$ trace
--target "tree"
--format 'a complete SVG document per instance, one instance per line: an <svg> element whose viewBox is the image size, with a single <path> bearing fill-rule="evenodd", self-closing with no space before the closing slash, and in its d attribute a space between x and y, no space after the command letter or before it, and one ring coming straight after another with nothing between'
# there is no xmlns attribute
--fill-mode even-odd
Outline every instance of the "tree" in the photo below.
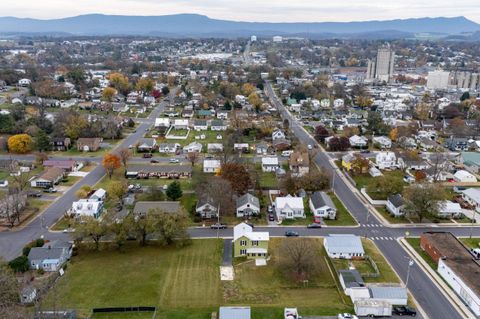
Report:
<svg viewBox="0 0 480 319"><path fill-rule="evenodd" d="M460 98L460 102L461 100L462 102L466 100L470 99L470 95L468 91L464 92Z"/></svg>
<svg viewBox="0 0 480 319"><path fill-rule="evenodd" d="M46 132L44 130L40 129L37 133L35 137L35 146L37 150L41 152L50 150L50 139Z"/></svg>
<svg viewBox="0 0 480 319"><path fill-rule="evenodd" d="M280 189L286 193L289 194L295 194L300 188L299 182L298 179L290 174L287 174L281 179L280 184Z"/></svg>
<svg viewBox="0 0 480 319"><path fill-rule="evenodd" d="M68 137L73 140L75 140L79 138L81 134L88 126L88 122L86 118L75 112L69 112L65 114L58 114L55 120L61 119L61 120L56 123L62 125L64 135ZM63 116L66 117L62 119Z"/></svg>
<svg viewBox="0 0 480 319"><path fill-rule="evenodd" d="M127 183L123 181L111 181L108 186L107 189L107 194L115 201L121 203L124 195L127 193L128 189Z"/></svg>
<svg viewBox="0 0 480 319"><path fill-rule="evenodd" d="M190 152L186 155L186 158L191 164L193 168L197 162L200 158L200 154L197 152Z"/></svg>
<svg viewBox="0 0 480 319"><path fill-rule="evenodd" d="M373 104L373 100L370 97L366 96L357 96L355 99L357 105L363 108L369 108Z"/></svg>
<svg viewBox="0 0 480 319"><path fill-rule="evenodd" d="M311 168L309 173L297 179L300 187L307 191L315 191L326 190L330 187L330 183L331 177L325 170L319 170L315 168Z"/></svg>
<svg viewBox="0 0 480 319"><path fill-rule="evenodd" d="M182 197L183 194L180 183L178 181L174 181L168 185L166 192L167 197L172 200L175 201L181 197Z"/></svg>
<svg viewBox="0 0 480 319"><path fill-rule="evenodd" d="M102 165L106 171L110 179L111 179L112 176L115 170L119 168L121 165L121 161L119 156L113 153L109 153L104 156L104 157L102 161Z"/></svg>
<svg viewBox="0 0 480 319"><path fill-rule="evenodd" d="M394 128L390 131L389 136L389 138L393 141L395 142L397 139L399 134L398 129L399 128Z"/></svg>
<svg viewBox="0 0 480 319"><path fill-rule="evenodd" d="M131 230L133 226L131 223L134 220L129 218L125 218L119 221L114 221L109 224L108 229L108 233L112 234L114 236L114 240L117 245L118 248L121 249L125 243Z"/></svg>
<svg viewBox="0 0 480 319"><path fill-rule="evenodd" d="M380 113L371 111L373 112L368 112L367 126L368 130L378 135L385 135L389 133L389 127L383 121L383 119Z"/></svg>
<svg viewBox="0 0 480 319"><path fill-rule="evenodd" d="M278 264L279 270L296 282L302 282L310 279L311 275L317 271L318 267L318 261L319 251L318 244L313 240L305 238L297 238L293 239L286 239L282 241L279 250L279 257Z"/></svg>
<svg viewBox="0 0 480 319"><path fill-rule="evenodd" d="M128 160L130 159L131 155L132 155L130 150L127 148L122 148L118 150L117 153L123 166L124 166L125 170L127 169Z"/></svg>
<svg viewBox="0 0 480 319"><path fill-rule="evenodd" d="M99 250L99 245L100 241L107 233L108 229L107 224L105 220L101 220L90 216L82 216L75 226L75 232L73 233L76 239L84 240L85 238L89 238L94 242L95 246L95 250Z"/></svg>
<svg viewBox="0 0 480 319"><path fill-rule="evenodd" d="M130 85L129 82L128 78L122 74L117 72L113 72L115 73L109 73L108 78L112 87L121 92L124 94L128 93Z"/></svg>
<svg viewBox="0 0 480 319"><path fill-rule="evenodd" d="M132 213L126 217L128 223L132 226L131 230L136 236L141 246L145 246L147 243L147 237L155 232L156 228L156 224L157 220L153 214L150 214L151 209L147 214L134 217Z"/></svg>
<svg viewBox="0 0 480 319"><path fill-rule="evenodd" d="M285 131L288 131L289 129L290 124L288 119L286 117L283 121L283 127Z"/></svg>
<svg viewBox="0 0 480 319"><path fill-rule="evenodd" d="M19 298L18 283L13 272L11 270L7 263L0 259L0 308L2 312L6 309L14 306L19 302ZM9 318L8 316L3 318Z"/></svg>
<svg viewBox="0 0 480 319"><path fill-rule="evenodd" d="M29 270L30 266L30 264L27 256L24 256L22 255L10 261L8 264L13 271L18 273L19 272L23 273Z"/></svg>
<svg viewBox="0 0 480 319"><path fill-rule="evenodd" d="M327 129L323 126L320 125L315 128L315 139L320 142L323 143L325 142L325 138L329 137L330 135L330 134Z"/></svg>
<svg viewBox="0 0 480 319"><path fill-rule="evenodd" d="M169 86L163 86L161 90L162 94L165 96L167 96L168 95L170 91L168 87Z"/></svg>
<svg viewBox="0 0 480 319"><path fill-rule="evenodd" d="M103 100L108 102L112 102L113 98L117 93L117 91L115 88L111 87L108 87L104 89L102 93L102 98Z"/></svg>
<svg viewBox="0 0 480 319"><path fill-rule="evenodd" d="M251 105L254 106L257 111L259 111L262 104L262 100L260 98L257 93L253 92L248 96L248 100Z"/></svg>
<svg viewBox="0 0 480 319"><path fill-rule="evenodd" d="M187 231L189 220L187 214L183 211L173 214L165 212L157 208L157 209L149 211L149 213L155 216L156 221L155 225L155 229L159 236L159 240L165 245L170 245L176 241L182 245L186 243L189 238Z"/></svg>
<svg viewBox="0 0 480 319"><path fill-rule="evenodd" d="M334 137L329 140L329 144L328 144L331 151L338 152L343 152L349 149L350 147L350 142L348 138L342 136L340 137Z"/></svg>
<svg viewBox="0 0 480 319"><path fill-rule="evenodd" d="M370 164L369 160L357 154L356 154L355 158L351 163L351 167L352 171L356 174L363 174L367 172L369 172L368 171Z"/></svg>
<svg viewBox="0 0 480 319"><path fill-rule="evenodd" d="M446 194L444 188L438 184L418 183L410 186L404 190L403 195L405 202L405 209L407 214L411 216L417 217L421 223L426 218L430 218L437 217L440 209L440 202L446 199Z"/></svg>
<svg viewBox="0 0 480 319"><path fill-rule="evenodd" d="M401 193L404 187L403 180L391 175L384 175L374 179L374 183L369 184L367 187L367 193L383 193L386 197L385 199L392 195L396 194Z"/></svg>
<svg viewBox="0 0 480 319"><path fill-rule="evenodd" d="M426 179L427 175L424 171L416 170L414 176L415 174L415 180L418 182L420 182Z"/></svg>
<svg viewBox="0 0 480 319"><path fill-rule="evenodd" d="M359 135L360 133L360 129L357 127L345 127L343 130L343 136L349 138L355 135Z"/></svg>
<svg viewBox="0 0 480 319"><path fill-rule="evenodd" d="M137 84L136 82L136 87L137 91L140 91L144 93L151 93L155 86L155 82L150 78L146 77L138 80Z"/></svg>
<svg viewBox="0 0 480 319"><path fill-rule="evenodd" d="M249 83L244 83L242 87L242 94L246 96L248 96L255 92L256 90L255 86Z"/></svg>
<svg viewBox="0 0 480 319"><path fill-rule="evenodd" d="M220 176L224 179L230 182L233 190L237 195L241 195L245 194L252 185L252 181L249 173L247 169L244 165L236 163L224 163L221 167L221 172Z"/></svg>
<svg viewBox="0 0 480 319"><path fill-rule="evenodd" d="M24 154L29 152L32 150L33 142L32 138L27 134L18 134L10 137L7 142L10 153L11 152L19 154Z"/></svg>
<svg viewBox="0 0 480 319"><path fill-rule="evenodd" d="M76 192L75 194L77 198L82 199L83 199L87 198L90 193L91 193L92 189L90 185L82 185Z"/></svg>
<svg viewBox="0 0 480 319"><path fill-rule="evenodd" d="M219 206L220 213L225 212L231 213L235 211L235 204L233 199L234 193L230 182L220 177L209 177L206 181L202 183L198 183L196 193L207 198L211 198L213 202Z"/></svg>

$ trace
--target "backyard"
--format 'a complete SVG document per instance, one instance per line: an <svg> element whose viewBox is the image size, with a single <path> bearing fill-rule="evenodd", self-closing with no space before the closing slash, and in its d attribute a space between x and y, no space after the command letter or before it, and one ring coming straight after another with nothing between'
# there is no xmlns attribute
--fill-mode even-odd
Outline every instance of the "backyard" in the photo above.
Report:
<svg viewBox="0 0 480 319"><path fill-rule="evenodd" d="M293 305L299 308L301 315L331 315L339 312L352 310L349 299L338 291L335 278L326 261L326 256L321 239L310 239L317 242L317 259L318 271L309 281L306 287L293 283L282 275L276 264L280 252L279 248L283 240L296 240L298 239L271 238L269 245L269 252L271 257L266 267L256 267L253 262L240 263L235 268L235 281L224 283L224 295L228 304L245 304L253 307L260 306L265 310L265 314L261 318L280 318L282 308L288 305Z"/></svg>

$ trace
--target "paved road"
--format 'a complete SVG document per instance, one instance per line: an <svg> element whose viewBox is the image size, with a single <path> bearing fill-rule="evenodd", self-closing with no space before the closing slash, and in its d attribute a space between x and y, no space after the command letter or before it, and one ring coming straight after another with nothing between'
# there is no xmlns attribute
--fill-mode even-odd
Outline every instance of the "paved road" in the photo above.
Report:
<svg viewBox="0 0 480 319"><path fill-rule="evenodd" d="M63 238L69 238L64 234L52 234L48 233L48 228L52 225L71 207L72 203L76 198L75 193L82 185L94 185L106 174L102 166L98 165L94 170L68 190L64 195L50 205L43 213L22 229L18 231L4 232L0 233L0 255L9 261L19 255L24 245L30 241L43 236L50 239ZM129 135L115 148L124 148L134 144L137 140L143 136L147 128L149 128L154 124L155 120L163 111L168 102L161 102L151 113L148 118L143 121L138 127L135 133ZM176 90L172 90L169 97L173 99Z"/></svg>
<svg viewBox="0 0 480 319"><path fill-rule="evenodd" d="M335 181L333 187L335 192L347 208L361 225L371 225L367 227L362 226L359 230L361 234L370 237L385 238L394 238L402 236L407 229L395 229L383 227L381 223L374 215L369 213L368 208L352 191L352 190L340 176L338 170L331 164L329 156L324 152L319 152L315 158L316 164L330 171L334 176ZM420 305L425 311L429 318L439 318L460 319L462 317L437 288L430 278L415 264L411 270L409 284L408 288ZM405 283L408 267L408 259L407 254L396 240L380 240L375 243L401 278ZM316 141L302 129L300 125L290 114L276 96L270 83L266 82L266 92L271 101L279 110L283 118L289 119L291 129L303 144L317 145ZM412 233L418 234L425 230L433 230L430 228L418 228L413 231L408 229ZM459 231L455 228L453 232L458 235L466 230L464 228ZM479 234L478 229L475 229L475 233Z"/></svg>

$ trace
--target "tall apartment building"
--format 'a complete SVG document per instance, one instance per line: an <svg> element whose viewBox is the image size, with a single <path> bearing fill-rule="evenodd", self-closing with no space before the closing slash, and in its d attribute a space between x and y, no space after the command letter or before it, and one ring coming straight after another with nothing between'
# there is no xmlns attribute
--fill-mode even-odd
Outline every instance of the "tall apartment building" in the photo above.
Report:
<svg viewBox="0 0 480 319"><path fill-rule="evenodd" d="M450 72L441 70L436 70L428 73L427 83L427 87L428 89L437 90L443 90L447 89L450 83Z"/></svg>
<svg viewBox="0 0 480 319"><path fill-rule="evenodd" d="M395 54L393 50L392 50L388 44L378 49L376 61L368 61L367 75L367 79L373 79L381 81L389 82L393 76L394 70L394 66Z"/></svg>
<svg viewBox="0 0 480 319"><path fill-rule="evenodd" d="M475 73L463 71L457 71L453 73L452 81L452 85L457 88L463 89L474 90L480 91L480 73Z"/></svg>

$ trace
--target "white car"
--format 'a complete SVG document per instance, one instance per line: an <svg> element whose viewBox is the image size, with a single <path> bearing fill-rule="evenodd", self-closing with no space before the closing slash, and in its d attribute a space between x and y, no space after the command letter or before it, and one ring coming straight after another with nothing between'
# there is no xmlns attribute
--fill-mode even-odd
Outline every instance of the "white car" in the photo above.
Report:
<svg viewBox="0 0 480 319"><path fill-rule="evenodd" d="M171 163L179 163L180 162L179 159L173 158L172 158L168 161Z"/></svg>
<svg viewBox="0 0 480 319"><path fill-rule="evenodd" d="M338 319L357 319L359 318L355 315L353 315L348 313L344 313L342 314L338 314Z"/></svg>
<svg viewBox="0 0 480 319"><path fill-rule="evenodd" d="M308 144L308 149L311 150L313 149L313 146L310 144Z"/></svg>

